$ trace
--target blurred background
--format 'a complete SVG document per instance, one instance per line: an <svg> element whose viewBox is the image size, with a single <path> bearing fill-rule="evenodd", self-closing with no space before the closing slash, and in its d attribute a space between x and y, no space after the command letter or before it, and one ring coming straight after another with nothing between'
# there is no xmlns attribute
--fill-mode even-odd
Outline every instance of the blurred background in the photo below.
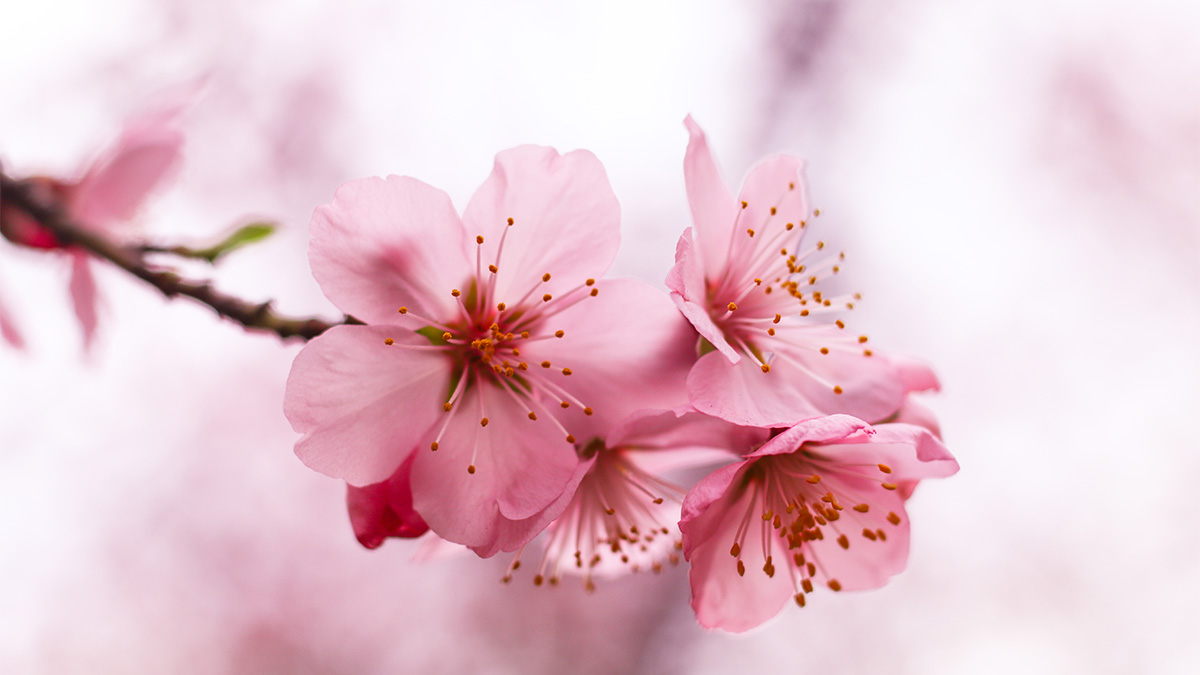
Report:
<svg viewBox="0 0 1200 675"><path fill-rule="evenodd" d="M9 4L0 31L0 161L11 175L72 175L116 136L123 120L169 89L205 83L186 119L186 168L141 217L147 235L166 242L199 242L255 217L278 220L284 230L268 242L230 256L214 273L220 288L292 313L338 316L311 279L305 255L309 214L345 180L376 174L410 174L449 191L460 208L487 174L495 151L524 142L593 150L605 164L623 207L623 248L613 272L661 284L688 216L681 171L687 113L704 125L728 181L735 185L758 157L783 150L805 156L824 238L848 252L846 275L866 299L852 319L877 344L935 364L945 389L930 401L963 468L955 478L923 485L910 503L914 543L908 571L877 592L818 596L746 636L701 631L690 614L685 568L604 583L589 597L571 580L554 589L499 582L509 558L411 561L419 545L394 541L371 553L353 541L341 483L309 471L291 454L295 436L280 411L284 381L299 344L243 332L189 301L170 302L109 266L96 266L103 303L97 348L85 357L67 294L67 260L0 243L0 292L28 339L26 353L0 347L0 671L8 673L946 673L1193 673L1200 669L1200 528L1195 523L1200 381L1200 6L1192 2L834 2L395 2L80 0Z"/></svg>

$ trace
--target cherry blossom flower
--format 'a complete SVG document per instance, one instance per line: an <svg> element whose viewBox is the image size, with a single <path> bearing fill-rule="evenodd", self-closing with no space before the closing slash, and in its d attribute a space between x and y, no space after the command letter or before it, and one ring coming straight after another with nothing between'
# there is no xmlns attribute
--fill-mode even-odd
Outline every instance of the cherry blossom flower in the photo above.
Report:
<svg viewBox="0 0 1200 675"><path fill-rule="evenodd" d="M602 437L594 436L579 448L585 473L564 513L546 528L543 552L532 581L539 586L545 581L555 586L563 574L582 576L587 591L595 589L593 577L612 577L641 570L661 571L665 564L678 564L681 542L677 525L685 489L662 476L697 466L731 462L741 450L767 440L767 430L739 426L699 413L689 406L673 410L644 410L632 415ZM522 563L519 551L503 581L509 582Z"/></svg>
<svg viewBox="0 0 1200 675"><path fill-rule="evenodd" d="M811 242L807 234L818 212L810 207L802 160L786 155L765 159L751 170L736 202L721 179L702 130L689 116L685 122L691 136L683 167L694 226L685 231L677 246L676 263L666 280L674 301L703 339L703 354L688 377L689 400L700 410L736 423L759 426L783 426L823 414L848 413L867 419L881 419L897 411L904 396L906 379L936 380L928 368L908 363L901 365L869 348L866 336L852 334L836 315L853 308L858 295L834 296L822 291L822 282L840 272L844 254L831 254L822 242Z"/></svg>
<svg viewBox="0 0 1200 675"><path fill-rule="evenodd" d="M148 196L168 179L180 164L183 136L176 126L183 105L170 105L144 112L129 120L117 142L87 167L76 181L64 181L49 177L30 178L32 188L43 193L43 199L65 205L66 215L79 226L96 229L117 237L127 230ZM95 335L97 294L89 255L81 249L64 245L48 230L14 207L0 204L0 228L10 241L26 247L61 251L69 257L71 265L69 288L75 312L82 329L85 349L90 348Z"/></svg>
<svg viewBox="0 0 1200 675"><path fill-rule="evenodd" d="M412 506L435 533L485 556L522 546L562 511L581 477L572 429L590 423L612 424L639 407L670 407L684 402L687 327L664 294L634 280L601 280L619 244L619 206L598 160L583 150L561 155L549 148L523 146L498 154L493 172L459 217L446 194L411 177L355 180L339 188L332 203L316 209L311 226L310 262L323 292L339 309L369 324L337 326L310 342L295 359L285 395L285 413L301 437L295 452L309 467L359 487L385 481L411 455Z"/></svg>
<svg viewBox="0 0 1200 675"><path fill-rule="evenodd" d="M740 632L755 627L777 614L790 597L801 607L818 584L835 591L868 589L880 586L906 566L910 531L900 483L954 474L959 466L946 448L928 429L905 424L886 424L873 427L850 416L838 415L804 421L777 435L738 463L723 467L701 480L686 496L681 523L684 554L691 564L692 605L702 626Z"/></svg>

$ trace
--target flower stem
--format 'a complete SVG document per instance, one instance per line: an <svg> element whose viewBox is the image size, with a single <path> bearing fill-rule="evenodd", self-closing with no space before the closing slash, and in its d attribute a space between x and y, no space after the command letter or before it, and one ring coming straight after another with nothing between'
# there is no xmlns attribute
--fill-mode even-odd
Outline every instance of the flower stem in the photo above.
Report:
<svg viewBox="0 0 1200 675"><path fill-rule="evenodd" d="M25 182L15 180L0 172L0 203L17 207L53 234L62 245L81 248L98 258L105 260L156 288L169 300L183 295L209 307L219 315L239 324L248 330L271 332L283 339L298 338L309 340L336 325L319 318L292 318L279 315L271 307L271 301L255 303L217 291L209 280L197 281L186 279L171 271L155 269L147 263L144 248L119 244L93 229L86 228L67 217L61 204L43 202ZM346 316L342 324L360 324L359 320Z"/></svg>

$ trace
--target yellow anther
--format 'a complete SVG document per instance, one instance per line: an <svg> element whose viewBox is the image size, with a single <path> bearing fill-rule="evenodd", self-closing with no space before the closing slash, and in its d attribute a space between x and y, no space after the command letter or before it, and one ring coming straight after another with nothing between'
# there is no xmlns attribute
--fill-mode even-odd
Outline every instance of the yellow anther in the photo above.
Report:
<svg viewBox="0 0 1200 675"><path fill-rule="evenodd" d="M730 552L731 556L737 558L740 554L741 548L739 543L735 542L732 546Z"/></svg>
<svg viewBox="0 0 1200 675"><path fill-rule="evenodd" d="M795 183L793 182L789 182L789 190L794 190L795 186Z"/></svg>
<svg viewBox="0 0 1200 675"><path fill-rule="evenodd" d="M551 274L549 273L545 273L542 278L543 283L544 282L548 282L551 278Z"/></svg>
<svg viewBox="0 0 1200 675"><path fill-rule="evenodd" d="M462 294L461 293L458 289L452 289L451 295L454 297L458 297Z"/></svg>
<svg viewBox="0 0 1200 675"><path fill-rule="evenodd" d="M536 413L532 411L531 410L528 414L528 418L531 420L536 421L537 419Z"/></svg>
<svg viewBox="0 0 1200 675"><path fill-rule="evenodd" d="M819 350L821 354L826 355L829 353L829 349L825 347L823 347Z"/></svg>
<svg viewBox="0 0 1200 675"><path fill-rule="evenodd" d="M850 547L850 543L848 538L845 534L841 534L837 539L838 545L844 549L848 549Z"/></svg>
<svg viewBox="0 0 1200 675"><path fill-rule="evenodd" d="M562 370L562 374L566 376L568 376L572 374L572 372L570 368L563 368Z"/></svg>
<svg viewBox="0 0 1200 675"><path fill-rule="evenodd" d="M563 330L557 330L554 334L556 338L562 338L565 334Z"/></svg>
<svg viewBox="0 0 1200 675"><path fill-rule="evenodd" d="M481 235L477 235L476 240L477 244L481 244L480 245L484 243L484 237Z"/></svg>
<svg viewBox="0 0 1200 675"><path fill-rule="evenodd" d="M548 293L543 295L543 298L542 298L544 302L548 302L552 299L552 295Z"/></svg>
<svg viewBox="0 0 1200 675"><path fill-rule="evenodd" d="M873 352L872 351L868 349L869 350L864 350L863 354L868 357L872 356Z"/></svg>
<svg viewBox="0 0 1200 675"><path fill-rule="evenodd" d="M885 464L881 463L877 465L880 471L886 474L892 473L891 467Z"/></svg>
<svg viewBox="0 0 1200 675"><path fill-rule="evenodd" d="M739 576L744 576L745 572L745 567L743 561L739 559L737 562L737 569Z"/></svg>
<svg viewBox="0 0 1200 675"><path fill-rule="evenodd" d="M384 340L385 345L389 345L389 346L394 344L394 339L389 337Z"/></svg>
<svg viewBox="0 0 1200 675"><path fill-rule="evenodd" d="M437 441L435 441L430 444L430 447L431 451L437 451L439 447L439 445Z"/></svg>
<svg viewBox="0 0 1200 675"><path fill-rule="evenodd" d="M590 278L586 280L586 286L592 287L596 282L595 279Z"/></svg>
<svg viewBox="0 0 1200 675"><path fill-rule="evenodd" d="M566 409L570 407L570 403L567 401L564 401L560 402L560 407L564 409Z"/></svg>
<svg viewBox="0 0 1200 675"><path fill-rule="evenodd" d="M443 407L444 411L449 412L452 408L454 403L450 402L444 402Z"/></svg>
<svg viewBox="0 0 1200 675"><path fill-rule="evenodd" d="M833 390L835 394L840 395L842 394L844 390L839 386L834 386Z"/></svg>
<svg viewBox="0 0 1200 675"><path fill-rule="evenodd" d="M772 215L776 215L777 211L776 206L775 208L774 206L770 208L770 214Z"/></svg>
<svg viewBox="0 0 1200 675"><path fill-rule="evenodd" d="M820 483L821 478L818 474L814 474L809 476L805 480L806 482L814 485Z"/></svg>
<svg viewBox="0 0 1200 675"><path fill-rule="evenodd" d="M594 288L590 291L590 296L595 298L598 294L598 289Z"/></svg>
<svg viewBox="0 0 1200 675"><path fill-rule="evenodd" d="M862 536L872 541L878 540L878 537L875 532L865 527L862 531Z"/></svg>
<svg viewBox="0 0 1200 675"><path fill-rule="evenodd" d="M902 519L894 512L888 512L887 519L891 524L895 525L899 525Z"/></svg>
<svg viewBox="0 0 1200 675"><path fill-rule="evenodd" d="M476 472L476 468L473 464L469 464L467 468L467 472L470 474L474 474Z"/></svg>
<svg viewBox="0 0 1200 675"><path fill-rule="evenodd" d="M566 442L571 443L575 443L576 439L573 435L569 434L566 437Z"/></svg>
<svg viewBox="0 0 1200 675"><path fill-rule="evenodd" d="M806 596L802 593L798 593L794 595L794 600L796 604L800 607L805 607L806 603Z"/></svg>
<svg viewBox="0 0 1200 675"><path fill-rule="evenodd" d="M497 304L497 311L501 312L505 311L506 307L506 303L501 302Z"/></svg>
<svg viewBox="0 0 1200 675"><path fill-rule="evenodd" d="M839 319L839 320L835 321L835 323L839 329L844 329L845 325L843 321Z"/></svg>
<svg viewBox="0 0 1200 675"><path fill-rule="evenodd" d="M544 368L550 368L552 364L551 363L550 361L543 361L540 365Z"/></svg>
<svg viewBox="0 0 1200 675"><path fill-rule="evenodd" d="M590 416L594 414L594 410L593 409L589 407L584 407L583 411L585 415Z"/></svg>
<svg viewBox="0 0 1200 675"><path fill-rule="evenodd" d="M742 201L741 203L742 209L744 209L748 207L748 202L746 201Z"/></svg>
<svg viewBox="0 0 1200 675"><path fill-rule="evenodd" d="M530 333L527 331L522 331L520 335L523 339L527 339L530 337Z"/></svg>
<svg viewBox="0 0 1200 675"><path fill-rule="evenodd" d="M452 334L448 332L444 332L442 335L443 340L444 340L448 341L452 339Z"/></svg>
<svg viewBox="0 0 1200 675"><path fill-rule="evenodd" d="M867 513L869 510L869 505L864 503L858 504L851 508L860 513Z"/></svg>
<svg viewBox="0 0 1200 675"><path fill-rule="evenodd" d="M511 227L514 223L514 219L511 217L510 216L507 220L507 224Z"/></svg>
<svg viewBox="0 0 1200 675"><path fill-rule="evenodd" d="M861 345L861 343L865 343L868 341L868 337L864 335L865 336L859 336L858 341Z"/></svg>
<svg viewBox="0 0 1200 675"><path fill-rule="evenodd" d="M480 422L480 423L482 427L486 427L489 423L489 419L487 417L483 417Z"/></svg>
<svg viewBox="0 0 1200 675"><path fill-rule="evenodd" d="M832 590L836 592L841 590L842 588L841 584L835 579L830 579L828 582L828 587Z"/></svg>
<svg viewBox="0 0 1200 675"><path fill-rule="evenodd" d="M494 264L490 264L488 267L489 271L494 274L498 272L498 267Z"/></svg>
<svg viewBox="0 0 1200 675"><path fill-rule="evenodd" d="M884 489L889 490L894 490L899 486L895 483L882 483L881 485Z"/></svg>
<svg viewBox="0 0 1200 675"><path fill-rule="evenodd" d="M408 308L403 306L398 309L399 313L403 315L403 314L407 314L408 310Z"/></svg>
<svg viewBox="0 0 1200 675"><path fill-rule="evenodd" d="M776 332L774 328L769 328L767 332L768 332L768 335L773 336L774 336Z"/></svg>
<svg viewBox="0 0 1200 675"><path fill-rule="evenodd" d="M808 309L804 309L799 312L801 317L807 317L810 313Z"/></svg>
<svg viewBox="0 0 1200 675"><path fill-rule="evenodd" d="M786 231L790 231L795 228L794 227L794 223L787 223L786 226Z"/></svg>
<svg viewBox="0 0 1200 675"><path fill-rule="evenodd" d="M737 306L734 302L730 302L727 306L728 311L732 312L733 311L737 310Z"/></svg>
<svg viewBox="0 0 1200 675"><path fill-rule="evenodd" d="M802 590L806 593L811 593L813 590L813 585L811 579L806 578L801 581Z"/></svg>
<svg viewBox="0 0 1200 675"><path fill-rule="evenodd" d="M824 241L820 241L817 243L817 247L816 247L818 251L822 250L825 246L825 242Z"/></svg>
<svg viewBox="0 0 1200 675"><path fill-rule="evenodd" d="M769 364L762 364L761 368L761 372L765 373L769 373L771 369Z"/></svg>

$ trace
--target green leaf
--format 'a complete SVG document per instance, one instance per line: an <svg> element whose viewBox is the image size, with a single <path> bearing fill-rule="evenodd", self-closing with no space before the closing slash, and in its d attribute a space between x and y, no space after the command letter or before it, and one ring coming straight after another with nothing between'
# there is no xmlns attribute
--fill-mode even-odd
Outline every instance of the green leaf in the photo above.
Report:
<svg viewBox="0 0 1200 675"><path fill-rule="evenodd" d="M202 258L213 264L219 258L230 252L246 245L262 241L274 234L277 228L276 224L268 222L258 222L245 225L240 227L220 242L207 248L190 250L191 257Z"/></svg>

